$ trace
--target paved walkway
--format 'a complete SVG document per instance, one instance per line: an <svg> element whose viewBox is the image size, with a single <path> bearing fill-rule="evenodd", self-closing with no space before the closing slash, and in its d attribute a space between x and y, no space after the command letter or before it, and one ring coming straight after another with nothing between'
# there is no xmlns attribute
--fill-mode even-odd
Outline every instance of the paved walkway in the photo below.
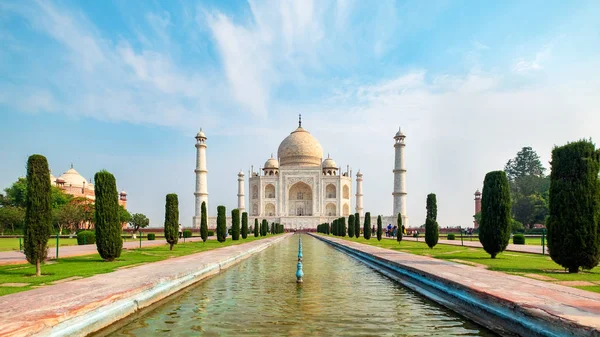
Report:
<svg viewBox="0 0 600 337"><path fill-rule="evenodd" d="M420 275L424 275L427 279L438 280L447 284L450 283L453 289L464 289L485 298L520 312L526 317L535 317L569 331L568 335L600 336L600 294L523 277L483 269L427 257L391 250L331 237L318 235L321 238L373 256L377 259L392 262L407 270L413 271Z"/></svg>
<svg viewBox="0 0 600 337"><path fill-rule="evenodd" d="M59 248L59 258L79 256L95 254L97 253L97 248L95 244L89 245L63 246ZM4 252L0 252L0 265L19 264L27 263L25 256L22 252L16 251L8 251ZM156 240L150 240L152 241L144 240L142 242L142 247L150 247L163 245L167 244L163 237ZM140 244L139 240L137 241L131 239L123 243L123 249L134 249L139 248ZM56 259L56 247L52 247L48 249L48 259ZM186 238L186 242L191 242L200 241L201 237L195 237L191 238ZM208 239L215 239L216 235L212 237Z"/></svg>
<svg viewBox="0 0 600 337"><path fill-rule="evenodd" d="M52 285L0 297L0 336L58 335L63 336L83 336L119 320L206 277L218 273L224 268L291 235L291 233L267 237L263 239L170 259L77 280Z"/></svg>
<svg viewBox="0 0 600 337"><path fill-rule="evenodd" d="M542 254L542 246L532 245L520 245L508 244L506 251L527 253L538 254ZM457 237L457 240L452 240L440 239L437 244L443 244L461 246L460 237ZM464 246L471 247L482 248L482 246L478 239L474 239L473 241L463 240ZM413 241L417 241L414 237L410 237L404 236L402 240ZM420 236L418 242L425 242L424 236ZM545 249L545 254L549 255L547 246ZM386 239L397 239L390 237L383 237Z"/></svg>

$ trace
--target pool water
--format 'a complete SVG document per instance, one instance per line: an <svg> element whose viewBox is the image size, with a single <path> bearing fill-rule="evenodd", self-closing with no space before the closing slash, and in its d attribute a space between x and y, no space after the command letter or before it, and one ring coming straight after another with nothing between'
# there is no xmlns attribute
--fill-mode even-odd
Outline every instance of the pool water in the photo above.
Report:
<svg viewBox="0 0 600 337"><path fill-rule="evenodd" d="M298 235L293 235L219 274L181 292L148 311L134 316L121 323L116 331L106 330L102 335L115 336L497 336L496 334L416 294L330 246L307 235L302 235L304 283L297 286L295 277L298 248Z"/></svg>

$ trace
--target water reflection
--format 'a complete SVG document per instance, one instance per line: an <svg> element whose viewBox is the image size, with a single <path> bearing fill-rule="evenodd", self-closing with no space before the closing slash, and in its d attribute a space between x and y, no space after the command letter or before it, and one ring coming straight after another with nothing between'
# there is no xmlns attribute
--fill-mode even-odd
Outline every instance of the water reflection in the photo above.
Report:
<svg viewBox="0 0 600 337"><path fill-rule="evenodd" d="M497 336L491 332L450 312L404 288L350 257L311 237L303 235L303 258L304 284L298 285L295 277L297 258L297 236L288 239L232 267L228 271L188 289L154 310L129 322L111 336L316 336Z"/></svg>

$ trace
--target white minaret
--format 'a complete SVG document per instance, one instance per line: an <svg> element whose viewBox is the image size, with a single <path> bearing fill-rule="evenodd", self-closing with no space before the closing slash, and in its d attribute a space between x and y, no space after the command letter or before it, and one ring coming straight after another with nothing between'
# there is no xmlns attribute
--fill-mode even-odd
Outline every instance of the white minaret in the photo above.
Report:
<svg viewBox="0 0 600 337"><path fill-rule="evenodd" d="M206 142L207 138L201 128L195 138L196 142L195 146L197 150L196 167L195 171L196 176L195 203L195 215L193 218L193 226L196 228L200 228L201 205L204 201L208 210L207 172L208 174L206 163L206 149L207 147Z"/></svg>
<svg viewBox="0 0 600 337"><path fill-rule="evenodd" d="M238 195L237 193L238 199L238 207L240 214L244 212L245 212L245 204L244 183L244 174L241 170L238 174Z"/></svg>
<svg viewBox="0 0 600 337"><path fill-rule="evenodd" d="M363 174L359 171L357 172L356 187L356 213L358 213L362 218L363 214L363 195L362 190Z"/></svg>
<svg viewBox="0 0 600 337"><path fill-rule="evenodd" d="M405 137L400 128L399 129L394 138L395 142L394 146L395 150L394 180L393 205L393 216L397 217L398 213L401 213L403 218L403 225L408 228L408 220L406 212L406 170L404 164L404 159Z"/></svg>

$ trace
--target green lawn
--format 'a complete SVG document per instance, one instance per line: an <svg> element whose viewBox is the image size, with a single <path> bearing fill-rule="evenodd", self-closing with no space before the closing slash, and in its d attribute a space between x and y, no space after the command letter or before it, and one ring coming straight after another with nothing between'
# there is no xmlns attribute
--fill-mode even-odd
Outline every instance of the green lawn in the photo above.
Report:
<svg viewBox="0 0 600 337"><path fill-rule="evenodd" d="M525 242L526 245L536 245L541 246L541 237L531 237L533 238L526 237ZM477 241L479 240L477 236L475 236L471 238L463 237L464 242L465 241ZM440 239L442 239L446 240L447 238L447 234L440 234ZM460 234L455 234L455 241L460 241ZM424 233L419 234L419 240L424 239ZM546 237L545 241L546 247L547 245L547 239ZM512 239L511 237L510 243L513 244Z"/></svg>
<svg viewBox="0 0 600 337"><path fill-rule="evenodd" d="M19 238L0 238L0 251L6 251L19 250ZM66 246L77 245L77 241L76 238L71 239L65 238L60 238L59 241L60 246ZM51 238L48 242L49 247L56 247L56 238Z"/></svg>
<svg viewBox="0 0 600 337"><path fill-rule="evenodd" d="M445 260L462 260L457 263L472 264L474 263L487 266L487 269L517 275L536 274L554 279L547 282L574 281L585 281L597 284L596 285L584 286L575 286L577 288L600 293L600 266L588 271L581 271L577 274L572 274L566 273L564 269L552 261L549 256L545 255L510 252L505 252L498 255L495 259L491 259L489 255L481 248L477 248L447 245L440 244L431 249L423 242L403 241L399 244L394 240L385 240L379 241L372 237L369 241L362 238L354 238L350 239L345 237L346 240L357 242L419 255L423 255Z"/></svg>
<svg viewBox="0 0 600 337"><path fill-rule="evenodd" d="M27 264L0 266L0 285L6 283L25 283L29 285L18 287L10 287L0 286L0 296L32 289L34 287L42 285L50 285L52 282L71 277L89 277L97 274L108 273L125 266L160 261L172 257L177 257L232 245L245 243L260 239L249 235L246 240L232 241L229 236L225 243L220 243L216 240L209 240L205 243L199 242L188 242L184 244L182 240L171 252L168 245L131 250L123 250L120 258L112 262L104 262L98 254L76 257L62 258L42 265L42 276L35 278L35 266Z"/></svg>

